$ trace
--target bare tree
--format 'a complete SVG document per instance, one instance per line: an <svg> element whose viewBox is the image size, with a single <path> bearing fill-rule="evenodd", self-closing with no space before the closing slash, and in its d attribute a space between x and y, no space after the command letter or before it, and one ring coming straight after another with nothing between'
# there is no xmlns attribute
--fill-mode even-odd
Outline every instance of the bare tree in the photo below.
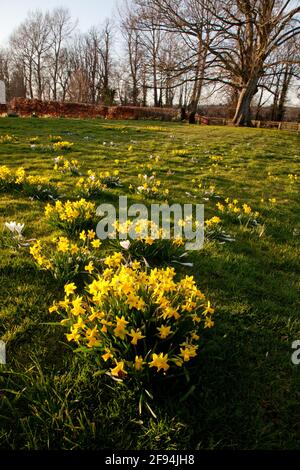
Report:
<svg viewBox="0 0 300 470"><path fill-rule="evenodd" d="M9 87L10 79L9 66L9 62L8 55L6 50L1 48L0 51L0 80L4 81L6 85L6 89L7 88Z"/></svg>
<svg viewBox="0 0 300 470"><path fill-rule="evenodd" d="M73 63L72 56L70 48L65 47L61 51L59 61L57 77L57 84L60 89L60 97L63 102L66 100L68 93L70 81L72 75L73 69Z"/></svg>
<svg viewBox="0 0 300 470"><path fill-rule="evenodd" d="M197 58L201 57L201 50L204 55L204 60L198 62L200 71L205 70L207 64L205 60L208 52L214 59L210 62L219 72L219 76L206 77L210 80L216 80L222 83L230 85L238 90L238 98L235 115L233 121L237 125L250 124L250 107L253 97L257 92L260 79L265 74L267 66L275 66L268 62L274 51L300 32L298 15L300 11L300 6L293 7L293 0L137 0L140 5L150 8L156 12L157 23L165 30L180 32L184 38L198 38L200 50ZM196 101L199 94L196 86L192 95L192 102ZM198 81L199 71L196 64L194 81ZM202 78L200 73L200 84Z"/></svg>
<svg viewBox="0 0 300 470"><path fill-rule="evenodd" d="M88 76L90 93L89 91L89 101L94 104L97 100L100 92L101 87L100 66L101 57L100 55L101 39L101 35L99 31L94 27L89 30L89 31L83 38L83 68L85 69Z"/></svg>
<svg viewBox="0 0 300 470"><path fill-rule="evenodd" d="M120 19L123 42L120 57L116 56L114 48L115 38L113 22L107 20L102 27L93 27L85 34L77 34L69 10L60 7L47 14L38 10L29 14L11 36L9 50L0 53L0 75L6 81L9 92L34 98L61 100L77 100L83 102L113 104L117 90L121 104L168 106L178 105L188 112L190 122L194 122L202 98L214 97L226 94L232 108L235 107L233 122L237 125L251 125L251 105L255 100L257 117L267 100L273 99L273 118L282 119L290 91L300 77L299 64L300 8L294 0L131 0L121 12Z"/></svg>
<svg viewBox="0 0 300 470"><path fill-rule="evenodd" d="M260 79L264 76L268 68L273 66L277 63L270 61L274 52L292 38L300 33L299 21L296 16L300 13L300 6L293 8L291 0L219 0L217 6L214 0L205 0L206 5L214 20L214 27L215 33L214 40L209 46L209 51L215 56L223 71L223 75L219 80L229 83L238 90L238 98L235 115L232 122L237 125L251 125L250 107L253 97L257 93Z"/></svg>
<svg viewBox="0 0 300 470"><path fill-rule="evenodd" d="M180 55L174 63L172 72L174 84L172 86L177 87L181 86L184 82L189 82L192 88L189 94L189 99L188 108L190 112L190 119L193 123L205 81L206 76L209 70L209 53L208 44L210 41L210 31L211 27L209 18L210 13L200 1L196 0L135 0L139 8L140 27L149 30L154 27L159 29L161 36L163 32L173 35L173 41L178 44L182 41L182 46ZM189 89L189 85L185 89Z"/></svg>
<svg viewBox="0 0 300 470"><path fill-rule="evenodd" d="M113 28L112 23L108 20L106 20L104 27L102 31L102 42L99 48L99 52L101 59L100 65L101 83L101 99L103 103L111 105L114 101L115 91L111 85L111 80L113 73L113 58L112 54L113 38Z"/></svg>
<svg viewBox="0 0 300 470"><path fill-rule="evenodd" d="M50 30L50 18L48 13L44 14L41 11L37 10L29 14L27 18L17 29L10 39L10 43L14 53L16 63L22 63L25 71L31 99L36 93L38 99L42 99L45 83L45 77L46 59L51 45Z"/></svg>
<svg viewBox="0 0 300 470"><path fill-rule="evenodd" d="M120 25L125 47L125 63L129 65L129 70L127 83L126 98L126 102L128 98L134 106L138 105L141 84L142 80L143 58L143 48L141 42L141 33L138 29L137 24L137 20L126 4L126 10L120 13L121 24Z"/></svg>
<svg viewBox="0 0 300 470"><path fill-rule="evenodd" d="M12 35L10 39L10 48L12 52L11 57L15 68L21 65L22 70L23 68L26 85L30 98L34 98L34 77L33 79L34 67L33 61L34 55L34 47L32 41L26 40L27 32L27 25L23 23L17 29Z"/></svg>
<svg viewBox="0 0 300 470"><path fill-rule="evenodd" d="M69 10L64 8L58 8L53 11L49 17L50 23L50 32L51 38L50 43L51 45L48 52L49 72L51 79L51 87L53 100L57 101L58 95L58 88L59 82L58 77L60 73L60 66L64 64L64 60L61 60L63 53L65 53L66 42L70 38L73 31L74 31L75 25L72 21L71 15Z"/></svg>
<svg viewBox="0 0 300 470"><path fill-rule="evenodd" d="M295 79L299 79L300 75L300 60L299 43L295 38L293 38L284 44L280 49L276 51L275 60L274 59L275 65L270 70L270 74L272 78L272 86L269 87L269 91L273 93L273 102L271 115L271 119L277 121L282 121L285 113L285 108L288 98L288 94L292 84Z"/></svg>

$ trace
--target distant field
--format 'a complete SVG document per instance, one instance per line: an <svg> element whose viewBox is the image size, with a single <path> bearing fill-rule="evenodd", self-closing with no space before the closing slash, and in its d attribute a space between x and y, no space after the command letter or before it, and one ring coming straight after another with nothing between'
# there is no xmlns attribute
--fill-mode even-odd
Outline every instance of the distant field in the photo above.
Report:
<svg viewBox="0 0 300 470"><path fill-rule="evenodd" d="M56 320L47 311L53 301L63 296L63 288L45 272L38 271L27 247L17 250L1 244L0 271L0 338L7 343L7 366L0 366L0 448L5 449L225 449L299 449L300 415L300 367L291 363L292 341L300 339L300 262L299 183L300 135L283 131L257 129L189 126L185 124L130 121L24 119L2 118L0 122L0 136L13 135L17 139L0 143L0 164L13 168L23 167L31 175L48 177L64 199L74 199L74 189L79 177L54 171L54 159L59 153L52 151L49 135L59 136L75 145L63 154L66 158L79 160L83 175L89 170L119 172L123 187L109 190L94 202L116 201L118 196L127 194L132 202L144 201L143 196L131 193L131 186L138 186L138 175L154 171L161 182L161 190L169 189L168 202L205 203L205 219L215 216L221 217L223 230L235 241L221 243L216 240L207 241L203 249L191 254L193 267L181 267L184 273L192 275L215 307L215 327L205 333L201 352L193 365L189 385L182 381L168 387L168 380L155 385L153 406L157 419L146 413L139 417L137 392L104 376L93 377L93 368L72 351L61 327L47 324ZM28 239L50 240L59 233L50 228L44 217L45 201L31 200L19 191L3 191L1 195L0 226L9 221L25 222L24 236ZM255 212L258 225L239 223L238 213L223 213L215 204L227 205L226 198L237 199L240 207L246 204Z"/></svg>

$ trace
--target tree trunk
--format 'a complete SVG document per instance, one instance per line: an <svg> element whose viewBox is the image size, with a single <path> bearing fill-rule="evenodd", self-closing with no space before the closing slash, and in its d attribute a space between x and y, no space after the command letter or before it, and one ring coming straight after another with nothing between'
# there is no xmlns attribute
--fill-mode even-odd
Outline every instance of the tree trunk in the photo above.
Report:
<svg viewBox="0 0 300 470"><path fill-rule="evenodd" d="M143 107L146 107L147 105L147 97L148 93L147 82L147 76L145 70L143 70L142 77L142 103Z"/></svg>
<svg viewBox="0 0 300 470"><path fill-rule="evenodd" d="M255 120L259 121L259 117L262 105L263 90L262 88L260 95L259 100L257 104Z"/></svg>
<svg viewBox="0 0 300 470"><path fill-rule="evenodd" d="M284 76L283 83L279 99L276 120L282 122L285 114L285 106L287 98L287 96L290 84L292 77L292 75L289 64L287 64L285 70Z"/></svg>
<svg viewBox="0 0 300 470"><path fill-rule="evenodd" d="M252 100L257 91L257 87L258 79L255 78L242 88L240 91L237 105L234 118L233 119L233 124L237 126L252 126L251 119L251 108L250 110Z"/></svg>
<svg viewBox="0 0 300 470"><path fill-rule="evenodd" d="M156 66L154 66L153 69L153 85L154 101L154 105L155 107L159 107L158 90L157 79Z"/></svg>
<svg viewBox="0 0 300 470"><path fill-rule="evenodd" d="M197 112L193 111L189 114L189 124L196 124L196 113Z"/></svg>
<svg viewBox="0 0 300 470"><path fill-rule="evenodd" d="M187 115L186 110L184 107L181 107L181 121L185 121L187 119Z"/></svg>
<svg viewBox="0 0 300 470"><path fill-rule="evenodd" d="M133 81L132 96L132 101L134 106L137 106L138 104L138 99L139 91L137 81L134 77Z"/></svg>
<svg viewBox="0 0 300 470"><path fill-rule="evenodd" d="M29 88L30 98L33 99L34 95L33 91L32 78L32 66L30 62L29 69L28 84Z"/></svg>
<svg viewBox="0 0 300 470"><path fill-rule="evenodd" d="M55 61L53 77L53 101L57 101L57 87L58 65L58 61L59 57L57 54L55 57Z"/></svg>
<svg viewBox="0 0 300 470"><path fill-rule="evenodd" d="M41 65L41 61L40 57L38 57L37 66L37 89L38 99L41 100L42 100L43 89L42 84L42 80Z"/></svg>
<svg viewBox="0 0 300 470"><path fill-rule="evenodd" d="M205 67L207 55L207 51L203 49L203 44L201 35L198 38L198 54L195 78L191 99L188 108L190 112L189 119L190 124L196 124L196 119L195 119L202 91L203 83L204 79Z"/></svg>
<svg viewBox="0 0 300 470"><path fill-rule="evenodd" d="M192 98L189 104L188 109L190 112L189 119L189 123L191 124L195 124L196 122L195 116L196 116L198 108L199 101L201 96L203 81L203 76L200 77L200 78L195 81L195 83Z"/></svg>

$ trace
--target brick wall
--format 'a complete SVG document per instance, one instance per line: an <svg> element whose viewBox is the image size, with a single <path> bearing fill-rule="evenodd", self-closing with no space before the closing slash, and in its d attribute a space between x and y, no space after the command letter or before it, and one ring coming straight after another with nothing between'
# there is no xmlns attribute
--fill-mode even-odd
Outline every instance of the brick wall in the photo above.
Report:
<svg viewBox="0 0 300 470"><path fill-rule="evenodd" d="M140 119L153 119L170 121L178 118L178 110L170 108L153 108L141 107L119 106L110 107L78 103L42 101L37 99L32 100L21 98L13 98L8 106L9 110L16 113L21 116L30 116L34 114L38 116L68 117L79 118L95 118L99 117L113 120L115 119L126 120L131 119L135 120Z"/></svg>
<svg viewBox="0 0 300 470"><path fill-rule="evenodd" d="M36 100L37 99L32 100L21 98L13 98L9 104L9 110L17 113L21 116L30 116L33 114L40 116L66 117L83 118L106 117L108 111L108 107L77 103L67 103Z"/></svg>

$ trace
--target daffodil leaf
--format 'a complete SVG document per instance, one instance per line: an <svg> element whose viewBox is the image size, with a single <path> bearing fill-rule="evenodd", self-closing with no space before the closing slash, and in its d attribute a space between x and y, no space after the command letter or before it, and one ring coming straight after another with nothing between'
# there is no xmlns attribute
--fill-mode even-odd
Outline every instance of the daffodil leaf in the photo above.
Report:
<svg viewBox="0 0 300 470"><path fill-rule="evenodd" d="M153 400L154 397L153 396L147 389L145 389L145 393L149 396L149 398Z"/></svg>
<svg viewBox="0 0 300 470"><path fill-rule="evenodd" d="M143 396L143 393L142 393L139 400L139 415L143 414L142 413Z"/></svg>
<svg viewBox="0 0 300 470"><path fill-rule="evenodd" d="M100 370L96 372L93 374L93 378L94 377L100 376L105 374L107 372L104 370Z"/></svg>
<svg viewBox="0 0 300 470"><path fill-rule="evenodd" d="M179 401L182 402L186 400L189 396L193 394L196 388L196 386L194 385L192 385L186 394L182 397L181 397Z"/></svg>
<svg viewBox="0 0 300 470"><path fill-rule="evenodd" d="M146 405L149 411L154 418L157 419L157 416L152 409L148 403L149 402L145 402Z"/></svg>

